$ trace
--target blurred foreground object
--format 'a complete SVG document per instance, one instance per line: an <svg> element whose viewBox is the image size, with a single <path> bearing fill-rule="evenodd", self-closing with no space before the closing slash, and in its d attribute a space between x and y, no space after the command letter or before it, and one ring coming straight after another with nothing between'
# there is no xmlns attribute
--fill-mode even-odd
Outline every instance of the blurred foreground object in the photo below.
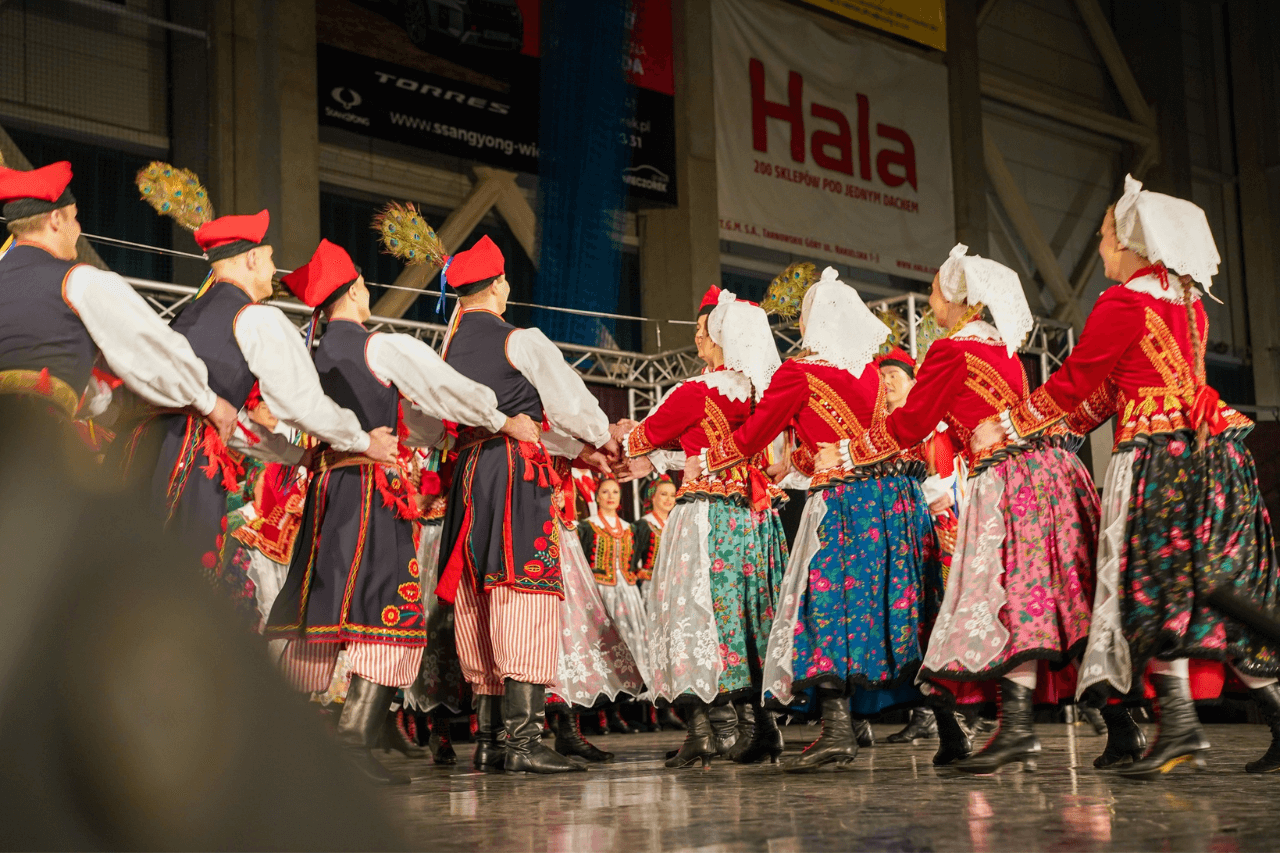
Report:
<svg viewBox="0 0 1280 853"><path fill-rule="evenodd" d="M399 843L368 789L352 776L308 706L285 693L253 638L236 628L229 609L189 569L195 559L156 531L150 516L119 496L90 490L73 472L82 462L68 456L60 435L0 396L0 618L8 636L0 648L0 751L7 759L0 785L1 848L12 849L386 849Z"/></svg>

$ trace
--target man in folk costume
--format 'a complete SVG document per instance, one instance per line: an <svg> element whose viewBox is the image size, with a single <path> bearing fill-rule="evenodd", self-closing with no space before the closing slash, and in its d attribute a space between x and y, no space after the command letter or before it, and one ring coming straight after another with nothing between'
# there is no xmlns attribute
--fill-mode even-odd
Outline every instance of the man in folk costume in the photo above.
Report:
<svg viewBox="0 0 1280 853"><path fill-rule="evenodd" d="M458 438L459 452L443 528L438 596L455 604L455 632L464 672L476 698L478 729L473 765L478 769L546 773L585 769L540 743L547 687L556 684L559 658L560 601L563 597L558 529L551 506L556 477L540 441L517 441L473 420L461 421ZM505 280L504 257L488 236L447 261L444 276L460 297L451 334L445 345L445 361L465 376L493 389L504 414L524 414L588 445L616 457L617 446L610 436L608 419L579 376L568 366L559 350L538 329L519 329L502 320L511 286ZM505 730L505 747L498 737Z"/></svg>
<svg viewBox="0 0 1280 853"><path fill-rule="evenodd" d="M1066 671L1082 650L1089 630L1098 518L1097 497L1089 474L1075 454L1076 440L1061 429L1020 447L1008 441L977 454L968 451L967 441L980 423L997 418L1002 408L1019 403L1031 390L1016 350L1035 323L1016 272L992 260L966 255L967 247L957 244L935 278L929 304L947 336L931 343L907 402L856 440L843 442L838 460L863 465L926 440L942 420L963 445L970 486L940 612L932 628L919 681L949 708L954 682L1000 681L1000 731L979 753L966 757L970 746L951 714L937 714L941 744L933 763L953 765L966 773L989 774L1014 761L1034 770L1041 747L1032 725L1034 690L1056 683L1048 668ZM995 326L979 318L989 309Z"/></svg>
<svg viewBox="0 0 1280 853"><path fill-rule="evenodd" d="M235 422L236 408L212 389L207 368L184 338L170 329L122 277L75 261L80 233L75 200L68 188L73 173L70 164L64 161L27 172L0 167L0 200L12 239L6 251L0 250L0 398L17 412L51 418L64 426L79 414L100 413L110 401L109 389L92 377L95 360L101 355L108 369L147 404L166 409L184 409L216 435L228 437Z"/></svg>
<svg viewBox="0 0 1280 853"><path fill-rule="evenodd" d="M1270 611L1277 607L1280 575L1268 513L1261 499L1254 460L1244 441L1254 423L1222 402L1205 380L1204 358L1208 321L1202 303L1220 259L1204 211L1189 201L1145 190L1130 175L1122 198L1105 214L1099 251L1108 278L1119 283L1101 294L1070 357L1044 385L1000 416L1004 427L973 435L973 443L1031 440L1080 407L1092 410L1096 422L1118 415L1114 450L1105 480L1094 619L1077 686L1081 693L1094 684L1107 685L1120 694L1136 694L1148 669L1157 695L1160 735L1145 755L1117 772L1151 779L1188 760L1201 765L1208 746L1194 707L1194 662L1226 661L1252 691L1271 728L1272 742L1265 755L1245 767L1255 773L1280 771L1280 655L1274 645L1212 607L1207 594L1222 587ZM1127 714L1108 704L1109 744L1133 726Z"/></svg>
<svg viewBox="0 0 1280 853"><path fill-rule="evenodd" d="M293 687L305 693L322 689L329 681L339 649L345 642L353 676L338 724L339 738L354 751L359 766L370 778L383 783L408 783L408 778L388 771L371 754L395 690L412 684L418 672L426 637L412 520L418 515L412 483L403 461L388 466L362 455L329 448L316 457L300 538L286 582L273 607L266 633L273 638L289 638L279 663ZM289 290L329 322L314 355L324 391L355 414L364 430L384 428L407 435L405 441L428 447L444 437L443 420L477 422L498 433L536 439L541 431L529 417L509 418L498 411L493 392L449 369L428 345L408 335L370 332L362 325L370 316L368 287L344 250L323 239L309 262L282 279Z"/></svg>
<svg viewBox="0 0 1280 853"><path fill-rule="evenodd" d="M678 751L666 761L668 767L706 766L719 750L713 738L710 709L759 696L766 648L786 552L785 537L773 501L782 494L764 475L758 459L742 459L719 473L687 473L662 538L646 602L649 670L645 678L654 698L686 707L687 737ZM690 458L722 449L765 391L780 362L766 315L760 307L715 288L704 299L695 340L711 369L676 386L623 440L627 456L638 459L662 448L679 448ZM649 463L637 461L630 468L634 477L652 473ZM775 761L780 748L775 743L766 750Z"/></svg>
<svg viewBox="0 0 1280 853"><path fill-rule="evenodd" d="M325 395L310 356L298 331L279 308L261 303L271 296L275 271L272 247L263 241L269 224L269 212L214 218L206 202L195 211L186 206L195 194L203 192L193 174L154 163L138 175L145 199L189 229L212 266L206 285L172 322L172 328L187 339L209 368L211 386L240 410L256 390L275 418L342 451L362 453L385 462L393 461L397 438L387 427L365 432L355 415ZM227 446L189 414L178 412L147 412L120 444L122 472L149 490L151 505L167 524L204 551L202 561L209 571L220 564L227 493L235 487L240 471ZM264 460L295 465L302 461L304 449L242 417L232 443L237 449Z"/></svg>
<svg viewBox="0 0 1280 853"><path fill-rule="evenodd" d="M752 415L723 442L705 454L712 471L738 464L764 449L783 430L793 430L797 449L791 458L800 472L811 477L810 496L784 577L764 671L764 695L788 704L810 690L822 710L823 735L785 769L804 772L828 764L846 766L857 756L858 745L851 718L851 701L863 717L900 702L922 700L912 681L921 662L926 588L938 590L938 552L920 484L926 473L920 460L899 460L891 454L858 467L816 471L812 458L820 443L856 438L885 420L884 387L872 360L890 331L829 266L816 283L802 281L788 300L771 293L780 313L799 316L805 354L782 363ZM771 715L754 698L739 709L757 720L755 741L765 738L775 751L781 742ZM743 748L741 760L750 760L771 747L758 745Z"/></svg>

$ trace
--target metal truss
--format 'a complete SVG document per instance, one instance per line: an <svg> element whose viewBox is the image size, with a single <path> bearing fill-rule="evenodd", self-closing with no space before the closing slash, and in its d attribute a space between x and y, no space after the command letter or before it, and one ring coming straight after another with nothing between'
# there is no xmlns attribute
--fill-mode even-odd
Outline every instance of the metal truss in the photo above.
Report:
<svg viewBox="0 0 1280 853"><path fill-rule="evenodd" d="M581 345L557 343L566 360L588 383L628 389L628 414L636 420L648 413L672 386L701 372L703 365L693 345L650 355ZM1041 382L1062 364L1074 345L1074 331L1068 323L1039 317L1021 352L1039 357ZM927 305L925 298L911 293L868 303L868 307L886 321L915 358L922 347L916 336ZM131 278L127 279L162 318L170 319L195 297L196 287ZM372 330L410 334L439 351L447 328L443 325L374 315L365 325ZM774 327L775 340L784 359L800 350L800 333L796 324ZM312 311L295 301L273 300L269 303L282 309L302 332L310 319Z"/></svg>

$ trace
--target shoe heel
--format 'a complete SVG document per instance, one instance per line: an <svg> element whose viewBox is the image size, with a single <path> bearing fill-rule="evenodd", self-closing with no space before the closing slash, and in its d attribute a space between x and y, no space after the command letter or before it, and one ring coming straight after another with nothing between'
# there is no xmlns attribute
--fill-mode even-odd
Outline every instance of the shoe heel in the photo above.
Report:
<svg viewBox="0 0 1280 853"><path fill-rule="evenodd" d="M851 758L842 758L832 762L832 764L836 770L843 770L852 769L855 759Z"/></svg>
<svg viewBox="0 0 1280 853"><path fill-rule="evenodd" d="M701 756L701 765L703 770L709 770L712 756L705 754Z"/></svg>
<svg viewBox="0 0 1280 853"><path fill-rule="evenodd" d="M1022 759L1023 771L1026 772L1035 772L1038 767L1038 760L1034 757L1026 757Z"/></svg>
<svg viewBox="0 0 1280 853"><path fill-rule="evenodd" d="M1192 757L1194 769L1198 771L1203 771L1207 770L1207 763L1202 754L1197 752Z"/></svg>

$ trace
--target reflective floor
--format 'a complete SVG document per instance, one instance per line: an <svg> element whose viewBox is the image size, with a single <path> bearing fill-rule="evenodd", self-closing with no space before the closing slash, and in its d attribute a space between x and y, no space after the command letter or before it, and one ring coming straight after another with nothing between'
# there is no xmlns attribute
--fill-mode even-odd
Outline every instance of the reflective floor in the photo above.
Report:
<svg viewBox="0 0 1280 853"><path fill-rule="evenodd" d="M603 736L592 740L617 754L615 764L594 766L586 773L552 777L486 775L470 772L468 763L446 768L393 756L385 761L415 776L412 785L385 793L413 848L436 851L726 851L995 851L1074 850L1231 851L1280 850L1280 774L1259 776L1243 773L1243 763L1260 755L1269 743L1268 730L1258 725L1206 726L1213 747L1206 772L1179 768L1158 782L1134 782L1095 771L1090 764L1104 744L1087 726L1038 725L1044 749L1038 773L1009 769L992 778L943 776L929 764L936 741L917 746L880 744L861 753L854 770L790 776L769 765L738 766L719 760L708 769L666 770L660 762L665 751L678 745L682 732ZM819 730L803 726L785 727L789 755L801 749ZM471 745L461 744L460 763L470 758ZM898 727L876 727L880 740Z"/></svg>

